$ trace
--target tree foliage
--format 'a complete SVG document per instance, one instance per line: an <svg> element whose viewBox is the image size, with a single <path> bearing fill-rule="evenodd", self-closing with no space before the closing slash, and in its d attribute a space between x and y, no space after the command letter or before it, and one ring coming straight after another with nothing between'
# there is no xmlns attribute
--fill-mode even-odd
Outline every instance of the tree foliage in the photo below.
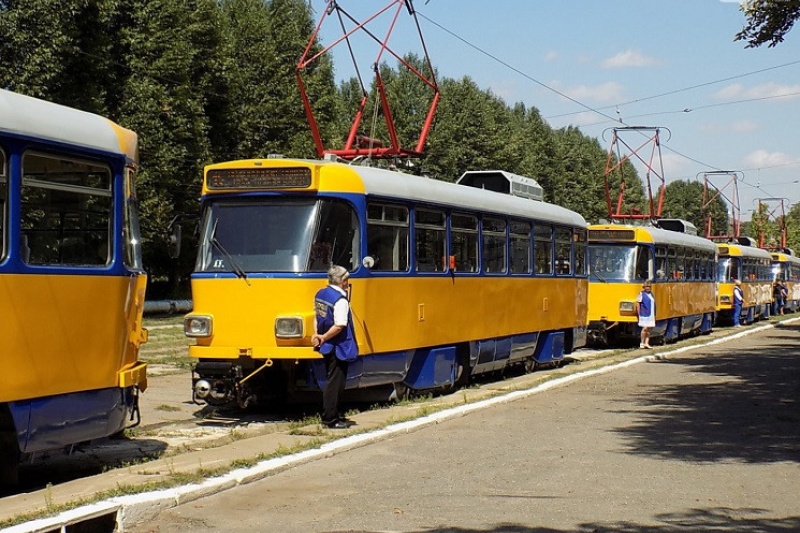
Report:
<svg viewBox="0 0 800 533"><path fill-rule="evenodd" d="M304 0L77 0L69 3L52 0L0 0L0 65L0 86L106 116L139 134L141 156L138 189L146 266L152 278L173 290L192 269L191 251L177 264L166 256L166 228L176 216L197 213L203 165L216 161L262 157L275 153L296 157L314 156L314 148L295 77L295 69L314 27L310 3ZM439 79L441 98L423 157L414 167L433 177L453 182L466 170L501 169L536 179L545 191L545 199L582 213L591 223L607 216L603 179L606 155L597 140L586 136L576 128L552 129L535 108L518 103L511 106L488 90L481 89L471 78ZM330 56L324 55L302 75L322 135L330 147L339 147L348 133L362 89L355 79L336 86ZM402 147L415 148L432 99L431 89L405 67L379 65ZM631 164L626 162L626 205L635 210L644 207L644 188ZM388 142L381 108L366 109L361 132ZM427 76L430 67L420 58L410 54L403 59Z"/></svg>
<svg viewBox="0 0 800 533"><path fill-rule="evenodd" d="M796 202L789 210L786 215L787 245L790 249L794 250L796 254L800 252L800 204Z"/></svg>
<svg viewBox="0 0 800 533"><path fill-rule="evenodd" d="M746 17L746 23L743 29L735 35L735 40L745 41L748 48L757 47L767 43L769 47L773 47L782 42L800 15L800 0L749 0L742 3L740 8Z"/></svg>
<svg viewBox="0 0 800 533"><path fill-rule="evenodd" d="M675 180L666 185L663 215L669 218L680 218L690 222L697 228L698 234L706 236L708 218L710 217L712 235L730 235L730 222L728 218L727 207L724 201L718 197L710 201L709 205L704 208L703 203L703 184L697 181L691 181Z"/></svg>

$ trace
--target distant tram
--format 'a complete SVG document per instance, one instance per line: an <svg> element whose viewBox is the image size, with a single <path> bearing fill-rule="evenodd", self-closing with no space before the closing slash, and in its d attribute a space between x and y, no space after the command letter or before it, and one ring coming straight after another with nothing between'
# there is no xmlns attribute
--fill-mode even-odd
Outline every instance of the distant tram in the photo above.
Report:
<svg viewBox="0 0 800 533"><path fill-rule="evenodd" d="M800 260L790 249L785 249L780 252L771 252L771 258L772 272L774 280L780 282L788 288L788 294L785 304L785 309L791 312L797 312L800 307Z"/></svg>
<svg viewBox="0 0 800 533"><path fill-rule="evenodd" d="M138 394L146 388L146 364L138 360L139 346L148 338L142 324L146 279L142 266L134 183L138 158L136 134L102 117L0 89L0 300L0 309L5 331L0 340L3 365L0 387L0 484L13 485L16 481L18 462L46 451L72 449L74 445L114 434L139 421Z"/></svg>
<svg viewBox="0 0 800 533"><path fill-rule="evenodd" d="M711 332L716 307L715 290L716 247L711 241L697 236L689 222L665 219L659 221L659 227L646 225L597 224L588 227L589 249L589 339L592 344L616 344L622 342L638 342L640 331L634 303L645 281L650 279L656 303L656 326L652 331L652 337L672 341L687 335Z"/></svg>
<svg viewBox="0 0 800 533"><path fill-rule="evenodd" d="M535 366L560 362L565 354L584 344L587 307L586 222L579 214L541 201L541 190L533 180L502 172L468 173L456 184L382 169L330 161L272 158L228 162L206 166L202 194L201 242L192 284L194 311L185 317L185 334L195 341L188 353L196 361L193 378L194 399L216 405L234 402L241 406L299 398L305 393L320 391L325 379L323 359L311 348L314 292L327 284L326 271L332 263L350 270L351 302L360 357L350 366L347 383L349 393L370 390L396 396L407 390L446 389L466 383L471 375L497 371L512 365Z"/></svg>
<svg viewBox="0 0 800 533"><path fill-rule="evenodd" d="M771 254L767 251L756 247L754 242L749 237L740 237L736 242L718 243L719 256L718 265L718 292L717 319L720 324L731 324L733 320L733 291L736 280L740 280L743 293L743 302L741 316L741 323L751 323L759 319L770 316L772 297L772 285Z"/></svg>

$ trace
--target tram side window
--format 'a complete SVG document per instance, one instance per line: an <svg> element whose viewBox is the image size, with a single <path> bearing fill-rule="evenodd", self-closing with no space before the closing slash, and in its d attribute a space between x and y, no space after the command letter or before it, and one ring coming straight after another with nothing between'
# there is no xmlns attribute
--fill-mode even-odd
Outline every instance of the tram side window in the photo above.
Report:
<svg viewBox="0 0 800 533"><path fill-rule="evenodd" d="M324 264L323 270L327 270L330 264L342 266L351 271L357 267L359 246L358 221L355 213L349 204L338 201L320 201L318 228L313 240L314 244L311 252L312 260L315 250L324 250L329 253L328 257L329 261Z"/></svg>
<svg viewBox="0 0 800 533"><path fill-rule="evenodd" d="M744 258L742 261L742 269L743 279L748 280L753 280L754 278L753 267L752 260L748 258Z"/></svg>
<svg viewBox="0 0 800 533"><path fill-rule="evenodd" d="M445 257L446 221L446 216L444 212L424 209L416 209L415 214L415 236L416 270L422 272L444 271L446 266L444 262Z"/></svg>
<svg viewBox="0 0 800 533"><path fill-rule="evenodd" d="M126 170L127 195L125 203L124 214L123 236L125 245L124 252L124 264L131 269L143 270L142 251L138 211L138 206L135 191L135 174L134 170L130 168Z"/></svg>
<svg viewBox="0 0 800 533"><path fill-rule="evenodd" d="M740 259L736 258L729 258L729 265L730 268L729 273L729 280L743 280L743 271Z"/></svg>
<svg viewBox="0 0 800 533"><path fill-rule="evenodd" d="M461 213L451 213L451 252L455 258L456 272L467 272L472 273L477 272L480 266L479 260L478 239L478 218L473 215Z"/></svg>
<svg viewBox="0 0 800 533"><path fill-rule="evenodd" d="M510 233L510 269L512 274L526 274L531 272L531 223L520 221L511 221L509 225Z"/></svg>
<svg viewBox="0 0 800 533"><path fill-rule="evenodd" d="M636 249L635 269L634 273L636 281L642 281L651 279L650 268L650 264L652 260L652 255L651 250L648 246L638 245Z"/></svg>
<svg viewBox="0 0 800 533"><path fill-rule="evenodd" d="M673 279L677 280L681 280L685 278L685 260L686 262L685 250L681 248L673 250L675 258L673 275Z"/></svg>
<svg viewBox="0 0 800 533"><path fill-rule="evenodd" d="M5 153L0 147L0 240L0 258L4 258L6 254L6 244L7 240L6 231L7 226L6 221L6 200L8 196L7 192L8 184L8 173Z"/></svg>
<svg viewBox="0 0 800 533"><path fill-rule="evenodd" d="M111 185L112 179L110 168L96 162L78 159L70 159L35 153L27 153L23 158L21 222L23 250L23 259L31 265L60 265L97 266L106 265L110 260L110 238L112 199Z"/></svg>
<svg viewBox="0 0 800 533"><path fill-rule="evenodd" d="M553 227L543 224L535 224L534 228L535 244L535 266L536 274L553 274Z"/></svg>
<svg viewBox="0 0 800 533"><path fill-rule="evenodd" d="M572 233L571 229L565 228L556 228L555 232L556 234L556 259L555 263L556 267L556 273L559 275L570 275L572 272L571 251L572 239Z"/></svg>
<svg viewBox="0 0 800 533"><path fill-rule="evenodd" d="M700 279L705 281L710 279L710 272L709 268L710 264L708 254L702 254L700 260Z"/></svg>
<svg viewBox="0 0 800 533"><path fill-rule="evenodd" d="M506 262L506 221L500 218L494 217L484 217L483 222L483 232L482 236L483 254L483 261L485 272L495 274L506 273L507 269Z"/></svg>
<svg viewBox="0 0 800 533"><path fill-rule="evenodd" d="M587 233L585 229L575 229L573 234L574 248L574 264L575 262L574 274L578 276L586 276L586 267Z"/></svg>
<svg viewBox="0 0 800 533"><path fill-rule="evenodd" d="M655 274L657 280L666 280L668 276L669 271L669 267L667 257L667 250L664 246L660 246L656 248L656 270Z"/></svg>
<svg viewBox="0 0 800 533"><path fill-rule="evenodd" d="M677 251L673 248L667 248L667 265L666 275L668 279L673 280L677 278L677 271L678 267L677 258Z"/></svg>
<svg viewBox="0 0 800 533"><path fill-rule="evenodd" d="M409 263L409 213L407 207L382 204L368 204L367 209L367 252L374 260L373 271L407 271Z"/></svg>

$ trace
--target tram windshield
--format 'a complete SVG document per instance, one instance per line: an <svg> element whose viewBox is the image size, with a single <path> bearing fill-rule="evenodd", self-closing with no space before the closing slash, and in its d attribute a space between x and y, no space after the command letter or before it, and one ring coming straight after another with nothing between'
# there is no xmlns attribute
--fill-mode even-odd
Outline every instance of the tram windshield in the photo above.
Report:
<svg viewBox="0 0 800 533"><path fill-rule="evenodd" d="M230 199L215 201L205 210L201 240L196 267L196 272L233 272L240 276L248 272L326 272L331 264L341 265L350 270L354 270L358 260L359 241L358 222L353 208L345 202L331 199L290 199L282 198Z"/></svg>
<svg viewBox="0 0 800 533"><path fill-rule="evenodd" d="M590 281L597 281L606 282L610 281L621 282L643 281L647 279L652 279L652 252L648 247L640 245L626 245L589 243L588 251Z"/></svg>
<svg viewBox="0 0 800 533"><path fill-rule="evenodd" d="M721 283L730 283L737 279L740 279L740 260L730 257L724 258L720 257L718 262L717 273L717 281Z"/></svg>

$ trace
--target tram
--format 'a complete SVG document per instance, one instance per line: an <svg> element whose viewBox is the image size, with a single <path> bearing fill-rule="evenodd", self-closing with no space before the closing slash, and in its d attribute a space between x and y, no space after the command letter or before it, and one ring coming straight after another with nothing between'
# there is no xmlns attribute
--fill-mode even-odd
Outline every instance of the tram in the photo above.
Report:
<svg viewBox="0 0 800 533"><path fill-rule="evenodd" d="M216 405L236 402L241 407L296 398L321 390L325 379L324 360L310 346L314 330L313 299L316 291L327 284L326 270L334 263L350 270L351 305L360 357L349 368L347 387L350 399L367 389L387 392L387 398L411 390L446 390L466 383L470 376L519 364L528 368L559 363L572 349L584 345L587 307L586 222L578 213L541 201L541 190L534 180L503 172L467 173L456 184L383 169L333 161L269 158L226 162L204 168L200 245L195 270L191 279L194 309L185 319L185 334L195 341L188 353L195 360L193 386L195 401Z"/></svg>
<svg viewBox="0 0 800 533"><path fill-rule="evenodd" d="M56 450L71 450L75 445L117 433L139 420L138 396L147 387L146 364L138 360L139 347L148 337L142 324L146 279L142 266L134 182L137 166L137 135L105 118L0 89L0 304L5 333L0 338L3 365L0 381L0 481L5 487L16 483L19 462Z"/></svg>
<svg viewBox="0 0 800 533"><path fill-rule="evenodd" d="M770 316L772 299L772 283L773 279L771 266L772 258L769 252L755 246L755 242L748 237L739 237L734 241L718 244L718 294L717 317L718 323L730 325L733 321L733 291L736 280L740 280L743 294L743 301L741 315L741 323L749 323Z"/></svg>
<svg viewBox="0 0 800 533"><path fill-rule="evenodd" d="M771 252L771 260L773 279L781 283L787 287L788 293L784 307L788 312L797 312L800 308L800 258L794 255L793 251L787 248L779 252Z"/></svg>
<svg viewBox="0 0 800 533"><path fill-rule="evenodd" d="M651 337L665 341L673 341L681 337L699 333L706 333L712 330L716 308L715 285L716 246L710 241L698 236L689 222L671 219L661 219L654 225L602 224L588 226L589 293L588 336L591 345L615 345L639 340L640 330L634 304L644 281L650 280L656 304L656 327L652 329Z"/></svg>

